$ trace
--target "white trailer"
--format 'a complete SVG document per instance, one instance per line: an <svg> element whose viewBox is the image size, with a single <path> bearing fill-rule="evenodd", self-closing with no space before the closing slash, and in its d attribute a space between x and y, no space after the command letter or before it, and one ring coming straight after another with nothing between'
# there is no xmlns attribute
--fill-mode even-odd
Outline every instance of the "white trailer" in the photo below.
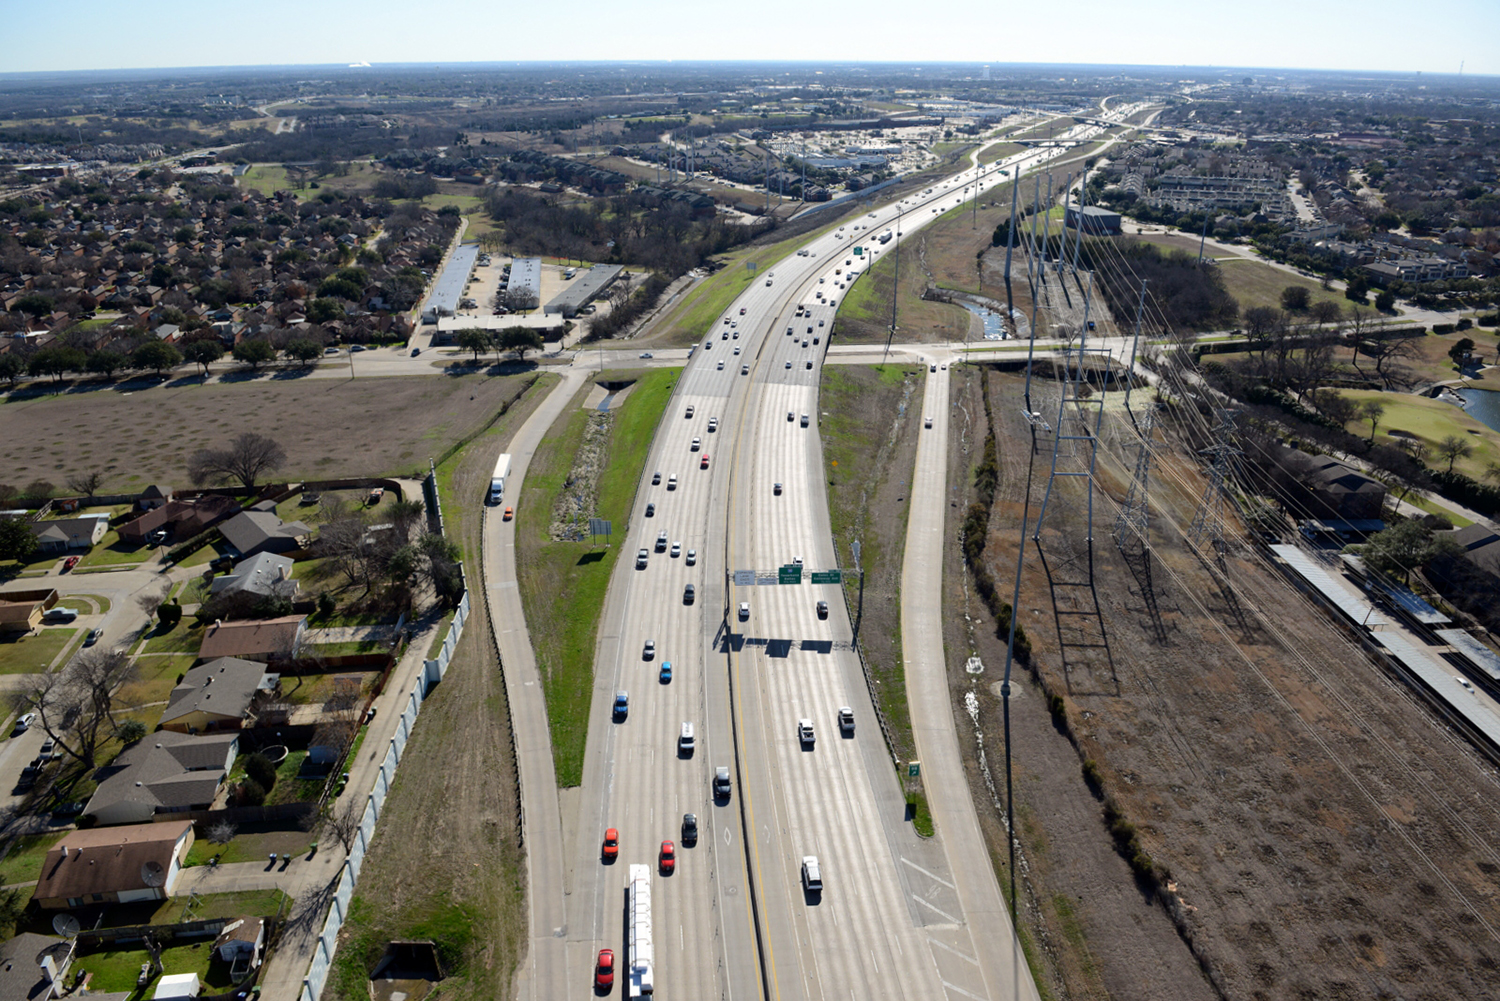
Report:
<svg viewBox="0 0 1500 1001"><path fill-rule="evenodd" d="M491 480L487 499L489 504L499 504L503 497L505 482L510 470L511 458L510 454L506 453L499 456Z"/></svg>
<svg viewBox="0 0 1500 1001"><path fill-rule="evenodd" d="M637 997L653 995L653 957L651 903L651 868L644 864L632 864L629 868L629 883L627 887L627 910L626 927L628 938L628 997Z"/></svg>

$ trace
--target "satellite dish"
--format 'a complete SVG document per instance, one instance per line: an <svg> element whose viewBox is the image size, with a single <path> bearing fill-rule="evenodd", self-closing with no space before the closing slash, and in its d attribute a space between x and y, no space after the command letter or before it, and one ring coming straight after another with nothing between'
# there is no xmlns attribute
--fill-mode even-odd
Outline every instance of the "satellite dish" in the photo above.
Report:
<svg viewBox="0 0 1500 1001"><path fill-rule="evenodd" d="M52 927L57 934L65 938L75 938L81 928L79 920L70 913L63 912L55 915L52 920Z"/></svg>
<svg viewBox="0 0 1500 1001"><path fill-rule="evenodd" d="M162 865L155 861L146 861L141 868L141 879L146 886L154 888L162 886L165 880L165 872Z"/></svg>

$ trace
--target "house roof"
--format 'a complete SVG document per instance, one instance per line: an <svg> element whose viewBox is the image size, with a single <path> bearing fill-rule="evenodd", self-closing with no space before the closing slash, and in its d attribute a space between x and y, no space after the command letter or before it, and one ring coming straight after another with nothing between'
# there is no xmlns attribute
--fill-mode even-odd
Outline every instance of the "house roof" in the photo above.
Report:
<svg viewBox="0 0 1500 1001"><path fill-rule="evenodd" d="M1477 566L1493 574L1500 575L1500 534L1482 524L1477 523L1454 531L1450 536L1464 551L1468 559Z"/></svg>
<svg viewBox="0 0 1500 1001"><path fill-rule="evenodd" d="M287 557L267 552L263 552L236 564L228 574L215 578L210 587L210 593L246 591L257 594L266 595L284 593L290 596L298 590L297 582L291 579L291 571L295 561Z"/></svg>
<svg viewBox="0 0 1500 1001"><path fill-rule="evenodd" d="M208 627L200 647L199 657L206 660L221 657L260 655L292 654L306 616L294 615L270 619L216 623Z"/></svg>
<svg viewBox="0 0 1500 1001"><path fill-rule="evenodd" d="M33 897L37 899L82 898L94 893L127 892L148 888L142 868L155 862L163 875L170 869L177 841L192 827L192 821L178 821L72 831L48 852Z"/></svg>
<svg viewBox="0 0 1500 1001"><path fill-rule="evenodd" d="M263 664L231 657L222 657L190 669L171 693L169 704L158 722L163 725L198 711L226 718L243 719L257 692L269 686L274 687L274 675L268 675Z"/></svg>
<svg viewBox="0 0 1500 1001"><path fill-rule="evenodd" d="M224 774L223 768L229 749L238 739L238 733L190 735L160 730L122 752L111 766L101 770L98 787L85 808L85 814L95 814L119 802L143 802L157 809L185 808L198 803L210 802Z"/></svg>
<svg viewBox="0 0 1500 1001"><path fill-rule="evenodd" d="M171 487L156 484L152 484L145 488L139 496L142 500L161 499L170 499L172 495L173 491Z"/></svg>
<svg viewBox="0 0 1500 1001"><path fill-rule="evenodd" d="M302 522L284 523L274 512L258 511L244 511L224 523L220 529L226 540L241 553L251 552L275 537L297 539L311 534L311 529Z"/></svg>
<svg viewBox="0 0 1500 1001"><path fill-rule="evenodd" d="M67 539L75 537L91 538L100 520L108 522L109 514L96 514L67 519L51 519L41 520L30 523L31 530L38 538L55 539Z"/></svg>
<svg viewBox="0 0 1500 1001"><path fill-rule="evenodd" d="M40 963L44 956L51 955L60 972L64 967L66 959L71 955L73 943L61 938L33 933L22 933L0 944L0 1001L26 1001L45 996L49 985Z"/></svg>

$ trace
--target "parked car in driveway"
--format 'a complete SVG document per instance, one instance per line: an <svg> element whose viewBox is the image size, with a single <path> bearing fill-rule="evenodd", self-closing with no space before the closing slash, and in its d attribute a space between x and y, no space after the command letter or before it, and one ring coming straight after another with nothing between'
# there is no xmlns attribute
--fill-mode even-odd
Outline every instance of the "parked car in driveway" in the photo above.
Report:
<svg viewBox="0 0 1500 1001"><path fill-rule="evenodd" d="M77 565L80 560L80 556L70 556L64 560L62 571L66 572L70 571Z"/></svg>

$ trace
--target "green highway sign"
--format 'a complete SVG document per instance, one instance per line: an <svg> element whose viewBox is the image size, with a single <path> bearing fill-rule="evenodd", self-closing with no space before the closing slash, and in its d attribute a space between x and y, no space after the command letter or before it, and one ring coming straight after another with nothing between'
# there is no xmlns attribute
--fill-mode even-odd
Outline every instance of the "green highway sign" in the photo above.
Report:
<svg viewBox="0 0 1500 1001"><path fill-rule="evenodd" d="M781 566L778 570L778 584L800 584L802 575L802 567L795 565Z"/></svg>
<svg viewBox="0 0 1500 1001"><path fill-rule="evenodd" d="M813 584L841 584L841 571L836 569L835 570L820 572L810 572L810 582Z"/></svg>

